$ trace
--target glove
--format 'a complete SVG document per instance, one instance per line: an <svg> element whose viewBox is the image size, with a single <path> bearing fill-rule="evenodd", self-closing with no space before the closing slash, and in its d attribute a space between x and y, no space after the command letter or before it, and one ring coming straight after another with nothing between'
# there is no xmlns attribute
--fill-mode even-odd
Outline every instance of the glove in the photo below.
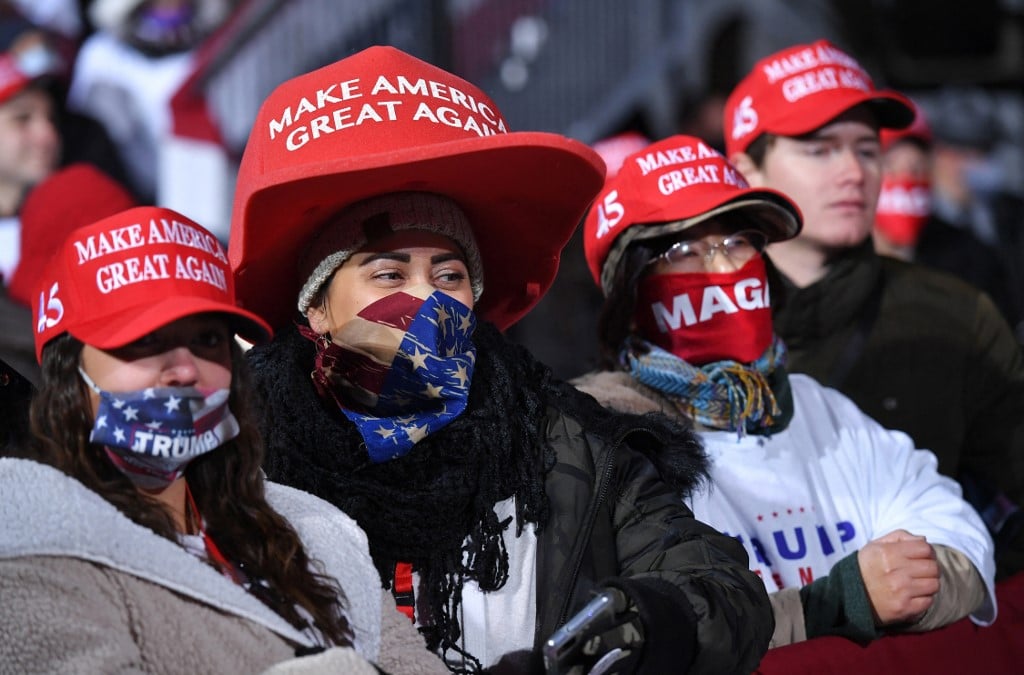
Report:
<svg viewBox="0 0 1024 675"><path fill-rule="evenodd" d="M619 588L605 588L602 593L611 596L614 611L599 621L591 623L580 635L578 642L581 646L563 663L561 672L571 675L624 675L635 673L642 656L644 641L644 631L636 604Z"/></svg>

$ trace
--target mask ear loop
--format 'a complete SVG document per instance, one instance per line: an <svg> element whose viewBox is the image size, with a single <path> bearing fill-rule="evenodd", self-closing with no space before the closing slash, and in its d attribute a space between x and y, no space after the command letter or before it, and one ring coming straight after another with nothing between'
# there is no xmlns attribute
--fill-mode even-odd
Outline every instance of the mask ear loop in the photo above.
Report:
<svg viewBox="0 0 1024 675"><path fill-rule="evenodd" d="M80 375L89 388L93 390L97 394L102 394L102 390L98 386L88 375L80 365L77 368Z"/></svg>

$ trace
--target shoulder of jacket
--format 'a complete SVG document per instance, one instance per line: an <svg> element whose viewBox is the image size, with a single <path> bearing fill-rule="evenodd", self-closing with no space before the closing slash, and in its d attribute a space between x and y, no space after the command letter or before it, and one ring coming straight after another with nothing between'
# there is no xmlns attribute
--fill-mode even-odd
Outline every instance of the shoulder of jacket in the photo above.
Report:
<svg viewBox="0 0 1024 675"><path fill-rule="evenodd" d="M661 412L674 413L670 406L666 406L656 393L637 382L632 375L624 371L596 371L577 378L571 382L579 390L593 397L603 406L615 411L639 415L651 412Z"/></svg>
<svg viewBox="0 0 1024 675"><path fill-rule="evenodd" d="M348 560L349 565L358 563L376 576L369 553L368 536L355 520L335 506L316 496L298 489L268 481L266 485L267 500L273 509L292 525L313 557L330 554L332 558L339 556Z"/></svg>
<svg viewBox="0 0 1024 675"><path fill-rule="evenodd" d="M961 302L976 303L983 292L967 282L946 272L919 264L881 256L883 276L889 289L913 294L924 297L928 296Z"/></svg>

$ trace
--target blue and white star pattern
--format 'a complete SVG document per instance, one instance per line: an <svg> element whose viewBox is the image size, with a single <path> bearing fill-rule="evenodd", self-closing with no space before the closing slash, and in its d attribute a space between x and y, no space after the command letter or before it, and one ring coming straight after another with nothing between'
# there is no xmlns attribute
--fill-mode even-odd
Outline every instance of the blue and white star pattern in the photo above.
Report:
<svg viewBox="0 0 1024 675"><path fill-rule="evenodd" d="M110 392L100 389L83 370L79 371L88 385L99 394L99 405L90 438L91 442L105 445L114 464L134 480L138 477L152 488L154 481L165 484L180 476L189 461L219 447L239 434L239 425L228 407L229 389L221 389L205 395L194 387L149 388L130 392Z"/></svg>
<svg viewBox="0 0 1024 675"><path fill-rule="evenodd" d="M471 309L445 293L438 291L426 298L408 325L390 365L381 377L366 376L352 383L362 387L369 405L361 413L342 406L342 412L357 425L373 462L381 462L405 455L419 441L453 421L466 407L475 360L475 348L471 339L475 326L475 317ZM381 321L378 317L377 322L392 326L407 325L401 321ZM378 315L371 311L359 314L364 317Z"/></svg>

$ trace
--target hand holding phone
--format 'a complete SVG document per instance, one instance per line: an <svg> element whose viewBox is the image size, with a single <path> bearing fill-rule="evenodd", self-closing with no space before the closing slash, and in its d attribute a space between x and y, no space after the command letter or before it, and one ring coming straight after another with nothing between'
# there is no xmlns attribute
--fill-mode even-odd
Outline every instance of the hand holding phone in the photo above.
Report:
<svg viewBox="0 0 1024 675"><path fill-rule="evenodd" d="M603 673L631 673L638 659L643 643L643 632L636 607L620 589L606 588L560 628L544 643L543 654L547 675L599 675Z"/></svg>

